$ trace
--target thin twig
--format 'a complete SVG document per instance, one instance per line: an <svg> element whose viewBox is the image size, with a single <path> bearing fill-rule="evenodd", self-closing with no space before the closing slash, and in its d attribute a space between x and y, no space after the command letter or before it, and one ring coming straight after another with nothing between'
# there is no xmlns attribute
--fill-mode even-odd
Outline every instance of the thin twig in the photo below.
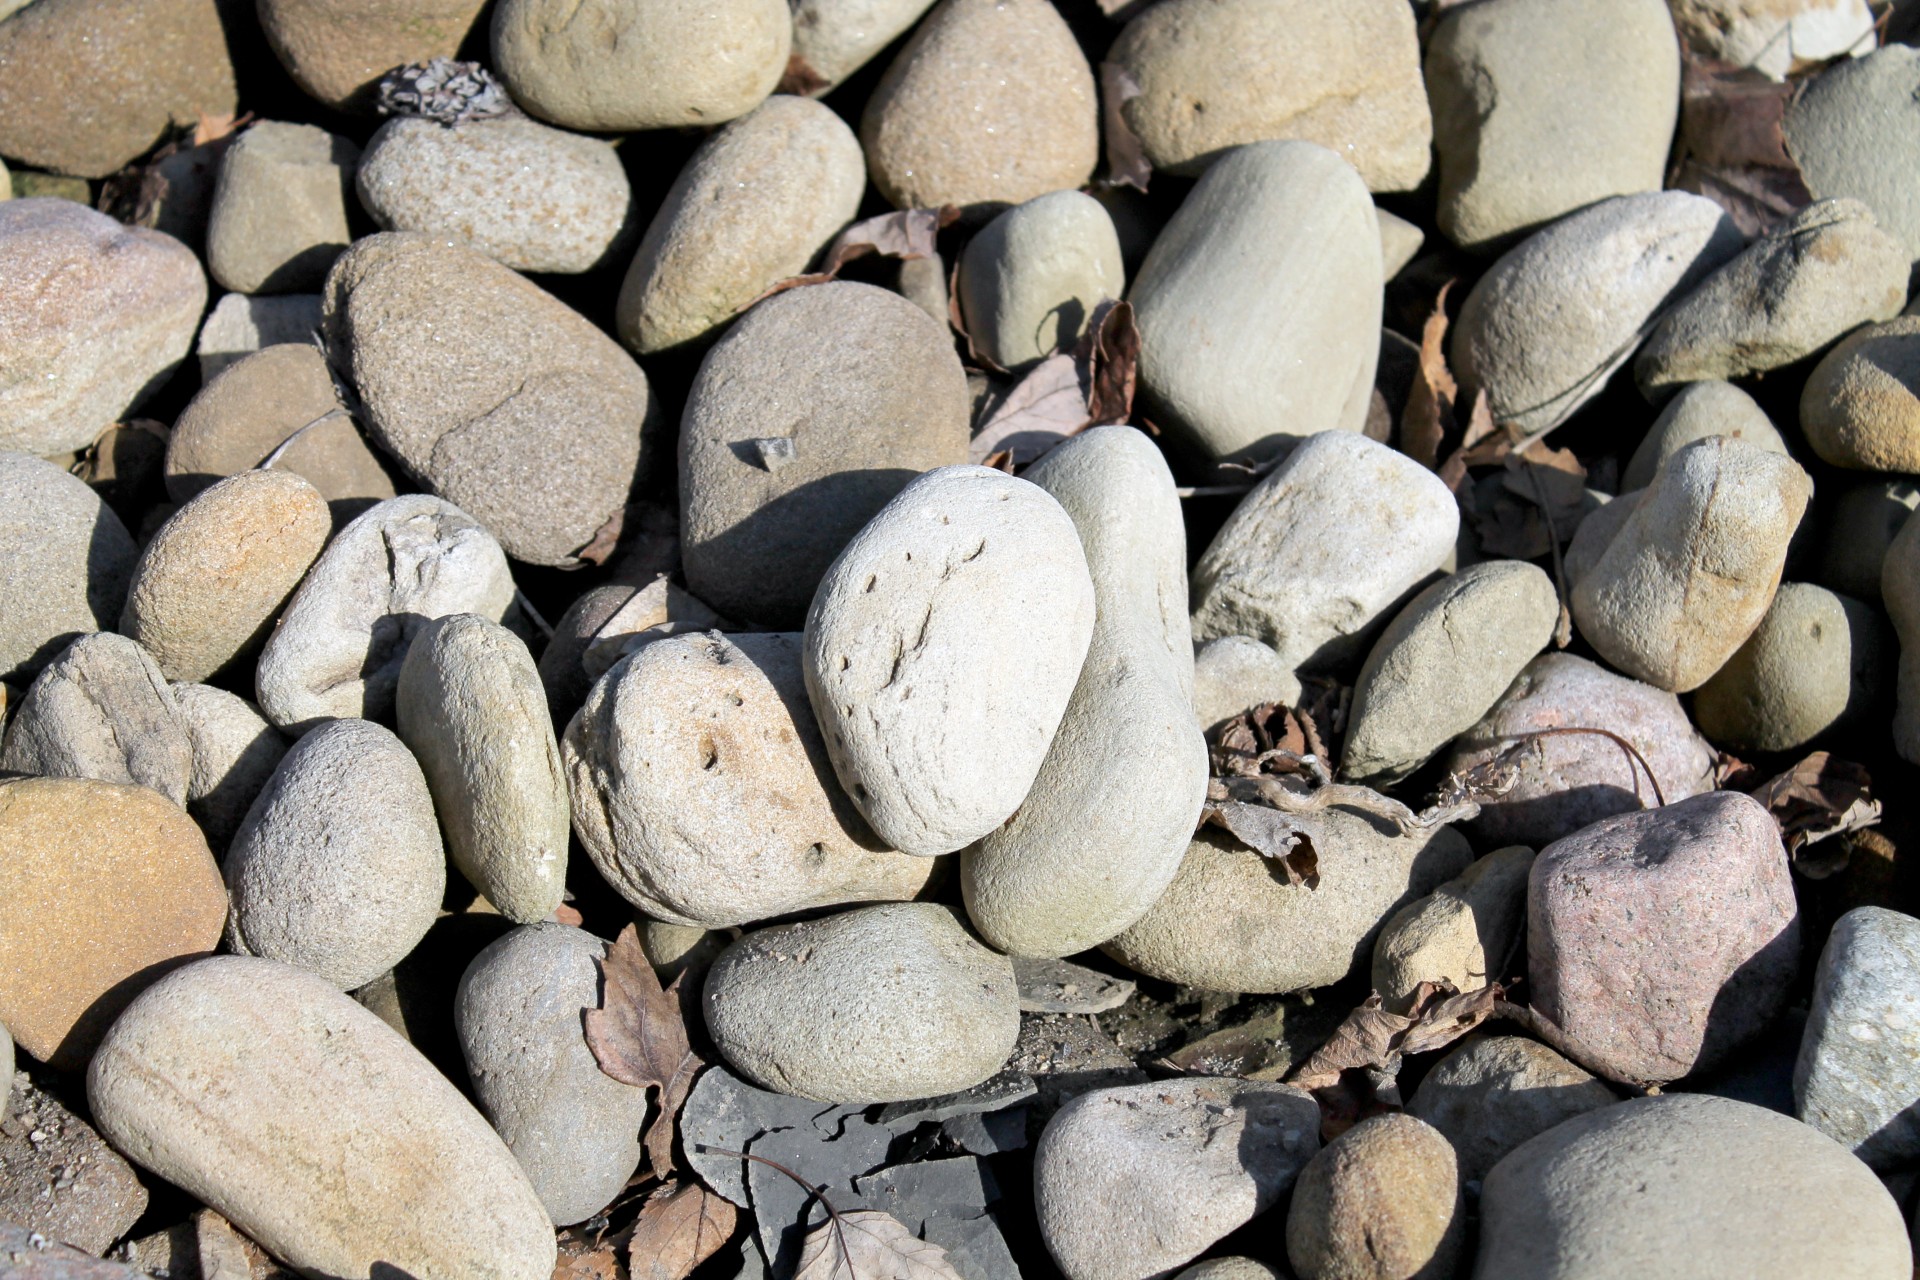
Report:
<svg viewBox="0 0 1920 1280"><path fill-rule="evenodd" d="M520 589L516 586L513 599L547 640L551 640L555 634L553 626L549 624Z"/></svg>
<svg viewBox="0 0 1920 1280"><path fill-rule="evenodd" d="M1544 489L1535 470L1528 468L1526 473L1549 536L1554 579L1559 606L1553 638L1557 648L1564 649L1571 643L1569 590L1565 575L1562 552L1551 510Z"/></svg>
<svg viewBox="0 0 1920 1280"><path fill-rule="evenodd" d="M1176 496L1181 499L1240 495L1250 492L1256 485L1240 485L1189 486L1176 488Z"/></svg>
<svg viewBox="0 0 1920 1280"><path fill-rule="evenodd" d="M268 455L257 465L256 469L271 469L291 446L306 432L336 417L349 416L345 409L336 407L305 424L289 435Z"/></svg>
<svg viewBox="0 0 1920 1280"><path fill-rule="evenodd" d="M1614 742L1628 755L1630 776L1635 776L1634 788L1635 798L1639 798L1637 775L1633 775L1633 764L1637 762L1641 770L1645 772L1655 797L1657 807L1664 807L1667 803L1657 777L1646 759L1634 745L1620 734L1603 728L1582 726L1558 726L1514 735L1516 748L1529 741L1548 737L1586 734L1602 736Z"/></svg>

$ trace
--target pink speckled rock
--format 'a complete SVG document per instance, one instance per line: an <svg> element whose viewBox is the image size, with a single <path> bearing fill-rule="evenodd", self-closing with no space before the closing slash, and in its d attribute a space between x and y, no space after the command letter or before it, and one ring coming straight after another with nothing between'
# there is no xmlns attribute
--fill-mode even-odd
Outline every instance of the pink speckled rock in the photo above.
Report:
<svg viewBox="0 0 1920 1280"><path fill-rule="evenodd" d="M1547 847L1537 857L1529 881L1529 973L1534 1007L1566 1031L1591 1065L1620 1080L1666 1082L1712 1066L1778 1014L1796 970L1801 930L1787 859L1777 826L1762 805L1740 792L1712 792L1657 809L1611 817Z"/></svg>

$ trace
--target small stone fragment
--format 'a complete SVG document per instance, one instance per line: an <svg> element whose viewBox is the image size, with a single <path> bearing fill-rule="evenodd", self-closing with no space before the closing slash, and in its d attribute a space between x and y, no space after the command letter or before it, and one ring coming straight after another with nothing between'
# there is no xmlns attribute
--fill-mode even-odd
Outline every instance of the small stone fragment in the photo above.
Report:
<svg viewBox="0 0 1920 1280"><path fill-rule="evenodd" d="M1783 81L1800 65L1846 56L1859 57L1875 48L1875 15L1863 0L1674 0L1673 7L1676 24L1685 43L1695 54L1734 66L1756 70L1773 80Z"/></svg>
<svg viewBox="0 0 1920 1280"><path fill-rule="evenodd" d="M1015 957L1013 961L1022 1012L1097 1013L1121 1007L1136 989L1134 982L1060 959Z"/></svg>
<svg viewBox="0 0 1920 1280"><path fill-rule="evenodd" d="M1390 1011L1404 1012L1421 982L1450 982L1457 991L1469 992L1516 976L1519 957L1515 951L1526 910L1528 873L1535 853L1522 845L1491 852L1425 897L1408 904L1387 920L1373 948L1371 982Z"/></svg>
<svg viewBox="0 0 1920 1280"><path fill-rule="evenodd" d="M1386 1114L1362 1121L1316 1153L1301 1172L1291 1200L1285 1229L1288 1259L1305 1280L1439 1280L1453 1275L1466 1239L1467 1213L1452 1144L1436 1128L1406 1114Z"/></svg>
<svg viewBox="0 0 1920 1280"><path fill-rule="evenodd" d="M1211 730L1243 712L1268 703L1292 706L1300 702L1301 684L1290 666L1271 646L1249 636L1220 636L1199 646L1194 659L1195 703L1202 730Z"/></svg>
<svg viewBox="0 0 1920 1280"><path fill-rule="evenodd" d="M1058 350L1072 350L1102 303L1124 296L1125 280L1120 244L1110 216L1097 200L1079 191L1063 190L1041 195L999 215L969 241L960 261L959 302L975 350L1006 369L1020 369Z"/></svg>
<svg viewBox="0 0 1920 1280"><path fill-rule="evenodd" d="M206 236L209 271L221 286L240 293L310 293L320 287L331 265L352 238L346 216L361 150L352 142L311 125L264 121L247 128L227 147L221 163Z"/></svg>
<svg viewBox="0 0 1920 1280"><path fill-rule="evenodd" d="M38 675L7 723L0 769L51 777L84 778L148 786L180 806L186 802L192 759L191 746L176 702L153 658L135 640L101 631L79 637Z"/></svg>
<svg viewBox="0 0 1920 1280"><path fill-rule="evenodd" d="M136 1223L148 1206L148 1193L133 1169L85 1122L23 1072L11 1098L0 1088L0 1221L101 1256ZM15 1265L27 1261L26 1280L37 1275L30 1260L0 1243L0 1257Z"/></svg>
<svg viewBox="0 0 1920 1280"><path fill-rule="evenodd" d="M788 91L819 97L830 91L907 31L923 16L933 0L801 0L793 6L793 38L790 58L783 85Z"/></svg>
<svg viewBox="0 0 1920 1280"><path fill-rule="evenodd" d="M187 794L187 810L200 826L216 856L224 853L254 800L266 784L290 745L286 738L264 720L255 705L225 690L199 683L177 683L170 686L192 749L192 768Z"/></svg>
<svg viewBox="0 0 1920 1280"><path fill-rule="evenodd" d="M1684 446L1710 436L1730 436L1786 457L1790 451L1767 415L1748 394L1727 381L1709 380L1684 384L1666 404L1620 475L1620 492L1624 494L1648 487L1661 466Z"/></svg>
<svg viewBox="0 0 1920 1280"><path fill-rule="evenodd" d="M1506 1154L1530 1139L1578 1115L1615 1104L1620 1099L1608 1085L1540 1043L1516 1035L1475 1035L1465 1039L1426 1074L1407 1104L1407 1113L1432 1125L1448 1138L1456 1153L1461 1181L1477 1185Z"/></svg>
<svg viewBox="0 0 1920 1280"><path fill-rule="evenodd" d="M287 343L311 344L321 328L321 299L318 293L256 296L231 293L222 296L207 316L195 348L203 385L211 383L215 376L243 356L272 345Z"/></svg>

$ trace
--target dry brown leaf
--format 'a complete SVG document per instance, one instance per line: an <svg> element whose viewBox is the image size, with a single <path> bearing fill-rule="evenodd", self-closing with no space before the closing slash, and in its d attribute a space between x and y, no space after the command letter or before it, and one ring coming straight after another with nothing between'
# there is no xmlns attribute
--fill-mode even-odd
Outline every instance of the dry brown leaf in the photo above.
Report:
<svg viewBox="0 0 1920 1280"><path fill-rule="evenodd" d="M1808 846L1878 824L1883 806L1870 795L1871 779L1865 767L1833 757L1828 751L1817 751L1749 793L1773 815L1795 868L1810 879L1823 879L1846 867L1844 851L1823 858L1808 852Z"/></svg>
<svg viewBox="0 0 1920 1280"><path fill-rule="evenodd" d="M791 54L783 76L775 89L774 93L801 96L811 96L829 87L831 83L813 68L802 55L796 52Z"/></svg>
<svg viewBox="0 0 1920 1280"><path fill-rule="evenodd" d="M556 907L551 917L555 922L575 927L581 927L584 923L584 918L579 911L570 905L563 902Z"/></svg>
<svg viewBox="0 0 1920 1280"><path fill-rule="evenodd" d="M793 1280L962 1280L942 1247L916 1237L904 1224L882 1211L858 1210L834 1214L806 1237Z"/></svg>
<svg viewBox="0 0 1920 1280"><path fill-rule="evenodd" d="M628 512L626 508L622 508L609 517L597 530L590 541L574 553L577 558L595 565L603 565L616 549L621 535Z"/></svg>
<svg viewBox="0 0 1920 1280"><path fill-rule="evenodd" d="M633 1227L628 1248L628 1263L632 1280L682 1280L729 1241L737 1227L737 1211L732 1204L695 1182L665 1184L654 1191L645 1202Z"/></svg>
<svg viewBox="0 0 1920 1280"><path fill-rule="evenodd" d="M644 1140L651 1168L663 1177L674 1168L672 1146L676 1118L702 1062L689 1045L685 971L663 989L638 940L637 928L629 923L610 946L602 967L604 982L602 1007L584 1012L586 1040L603 1072L634 1087L659 1089L657 1110L649 1123Z"/></svg>
<svg viewBox="0 0 1920 1280"><path fill-rule="evenodd" d="M1089 421L1095 425L1125 423L1131 415L1136 386L1141 343L1131 303L1121 301L1102 306L1097 312L1090 347L1091 372L1087 406Z"/></svg>
<svg viewBox="0 0 1920 1280"><path fill-rule="evenodd" d="M1137 81L1125 68L1111 62L1102 62L1099 72L1109 184L1113 186L1129 186L1143 193L1147 191L1152 169L1141 142L1127 121L1123 109L1126 103L1143 92ZM1109 0L1100 0L1103 9L1107 9Z"/></svg>
<svg viewBox="0 0 1920 1280"><path fill-rule="evenodd" d="M1201 826L1211 824L1225 829L1244 845L1267 858L1281 869L1289 885L1315 889L1319 886L1318 857L1308 825L1302 818L1262 805L1231 800L1210 800L1201 808Z"/></svg>
<svg viewBox="0 0 1920 1280"><path fill-rule="evenodd" d="M1455 1041L1492 1016L1504 989L1497 983L1463 994L1444 983L1421 982L1405 1015L1387 1012L1377 992L1350 1013L1324 1045L1307 1058L1288 1078L1289 1082L1313 1092L1340 1086L1344 1072L1371 1071L1390 1081L1406 1054L1433 1051Z"/></svg>
<svg viewBox="0 0 1920 1280"><path fill-rule="evenodd" d="M1541 508L1554 527L1554 532L1564 541L1569 537L1585 509L1588 471L1571 450L1550 448L1544 441L1534 441L1521 453L1507 453L1503 460L1505 468L1504 483L1509 491Z"/></svg>
<svg viewBox="0 0 1920 1280"><path fill-rule="evenodd" d="M1248 710L1222 724L1210 734L1210 770L1215 777L1254 777L1264 774L1287 774L1303 772L1307 756L1325 760L1325 747L1313 714L1276 703L1265 703Z"/></svg>
<svg viewBox="0 0 1920 1280"><path fill-rule="evenodd" d="M818 271L780 280L739 308L742 313L762 300L793 288L834 281L848 262L873 254L905 260L934 256L937 233L960 217L958 206L948 204L935 209L899 210L857 222L845 228L830 246Z"/></svg>
<svg viewBox="0 0 1920 1280"><path fill-rule="evenodd" d="M1688 53L1683 54L1682 105L1676 152L1678 160L1669 186L1701 194L1721 205L1746 235L1758 236L1813 201L1799 170L1786 148L1783 125L1785 110L1797 85L1773 81L1759 73Z"/></svg>
<svg viewBox="0 0 1920 1280"><path fill-rule="evenodd" d="M1510 435L1497 429L1493 420L1485 389L1477 389L1469 411L1469 418L1460 443L1440 466L1437 473L1449 489L1459 494L1467 479L1469 467L1497 464L1504 461L1513 443Z"/></svg>
<svg viewBox="0 0 1920 1280"><path fill-rule="evenodd" d="M1013 387L972 439L970 459L978 464L1003 449L1011 454L1016 465L1026 465L1054 446L1091 424L1087 408L1088 386L1085 365L1072 354L1062 352L1043 359Z"/></svg>
<svg viewBox="0 0 1920 1280"><path fill-rule="evenodd" d="M189 145L193 147L202 146L228 137L252 120L252 112L237 116L233 113L198 114Z"/></svg>
<svg viewBox="0 0 1920 1280"><path fill-rule="evenodd" d="M979 350L965 320L959 285L961 262L957 255L948 276L948 314L950 326L965 342L970 365L996 373L1007 373L1003 367Z"/></svg>
<svg viewBox="0 0 1920 1280"><path fill-rule="evenodd" d="M1449 325L1445 302L1453 284L1450 280L1440 288L1433 309L1423 327L1420 356L1401 421L1401 450L1431 470L1440 470L1440 450L1453 425L1453 407L1460 391L1445 359L1445 338Z"/></svg>

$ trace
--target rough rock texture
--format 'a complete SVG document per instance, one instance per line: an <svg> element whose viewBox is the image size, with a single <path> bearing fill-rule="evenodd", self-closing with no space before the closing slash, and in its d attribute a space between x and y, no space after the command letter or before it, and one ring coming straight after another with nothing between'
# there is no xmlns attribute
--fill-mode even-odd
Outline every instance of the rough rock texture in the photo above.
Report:
<svg viewBox="0 0 1920 1280"><path fill-rule="evenodd" d="M1920 194L1904 177L1920 159L1920 129L1912 110L1913 95L1920 89L1920 50L1904 44L1893 44L1867 56L1840 63L1814 79L1789 105L1784 128L1787 149L1811 193L1819 198L1850 197L1868 205L1880 226L1902 239L1913 258L1920 258Z"/></svg>
<svg viewBox="0 0 1920 1280"><path fill-rule="evenodd" d="M1510 846L1477 859L1463 874L1439 886L1432 894L1408 904L1386 921L1373 948L1371 982L1390 1010L1404 1010L1421 982L1449 981L1462 993L1517 976L1519 965L1515 948L1525 916L1528 874L1535 853L1524 846Z"/></svg>
<svg viewBox="0 0 1920 1280"><path fill-rule="evenodd" d="M1284 1084L1201 1077L1096 1090L1072 1100L1049 1121L1034 1155L1035 1200L1041 1232L1055 1263L1070 1280L1167 1274L1279 1201L1318 1146L1319 1110L1306 1092Z"/></svg>
<svg viewBox="0 0 1920 1280"><path fill-rule="evenodd" d="M203 385L210 382L221 371L244 356L267 346L285 343L308 343L319 330L321 321L321 297L317 294L258 295L224 294L207 315L195 347Z"/></svg>
<svg viewBox="0 0 1920 1280"><path fill-rule="evenodd" d="M997 827L1020 806L1040 769L1078 679L1094 628L1095 592L1073 520L1050 495L1030 483L981 466L940 467L913 481L857 534L824 576L807 618L803 653L807 691L838 777L880 839L903 852L928 856L956 851Z"/></svg>
<svg viewBox="0 0 1920 1280"><path fill-rule="evenodd" d="M165 382L188 352L207 297L206 279L193 252L169 236L142 228L129 228L71 201L49 198L12 199L0 207L0 447L40 455L79 450L92 442L107 426L131 413ZM40 0L34 11L53 7L50 0Z"/></svg>
<svg viewBox="0 0 1920 1280"><path fill-rule="evenodd" d="M274 1255L305 1271L354 1278L400 1273L426 1280L547 1280L556 1259L552 1226L533 1188L503 1143L453 1085L376 1016L315 976L258 958L221 955L190 966L156 984L115 1026L88 1069L87 1094L97 1122L108 1138L146 1167L216 1209ZM351 1166L315 1158L316 1153L353 1151Z"/></svg>
<svg viewBox="0 0 1920 1280"><path fill-rule="evenodd" d="M1675 1094L1626 1102L1567 1122L1517 1149L1488 1176L1483 1193L1476 1275L1563 1280L1598 1274L1632 1275L1641 1280L1697 1280L1701 1277L1785 1280L1842 1275L1860 1280L1905 1280L1913 1267L1901 1211L1873 1174L1836 1144L1788 1117L1745 1103L1704 1095Z"/></svg>
<svg viewBox="0 0 1920 1280"><path fill-rule="evenodd" d="M1011 1052L1019 1031L1018 999L1011 961L974 940L949 906L906 903L861 907L805 923L760 930L737 941L715 960L702 989L707 1028L728 1064L765 1088L826 1102L869 1103L932 1097L973 1087L998 1072Z"/></svg>
<svg viewBox="0 0 1920 1280"><path fill-rule="evenodd" d="M1733 436L1773 453L1788 455L1788 448L1766 414L1746 392L1725 381L1709 380L1682 385L1667 403L1621 473L1620 490L1622 494L1648 487L1660 467L1676 452L1697 440L1711 436Z"/></svg>
<svg viewBox="0 0 1920 1280"><path fill-rule="evenodd" d="M1707 738L1735 752L1793 750L1837 726L1857 724L1874 706L1885 707L1885 693L1891 688L1892 656L1883 638L1885 625L1874 608L1812 584L1783 583L1753 636L1694 694L1693 707L1696 721Z"/></svg>
<svg viewBox="0 0 1920 1280"><path fill-rule="evenodd" d="M1876 1170L1903 1167L1920 1151L1920 1028L1920 920L1880 907L1859 907L1843 916L1831 932L1818 964L1809 1016L1794 1073L1794 1098L1798 1117L1847 1147Z"/></svg>
<svg viewBox="0 0 1920 1280"><path fill-rule="evenodd" d="M1265 1263L1246 1257L1220 1257L1207 1260L1184 1269L1175 1276L1175 1280L1285 1280L1281 1273Z"/></svg>
<svg viewBox="0 0 1920 1280"><path fill-rule="evenodd" d="M1295 1269L1311 1280L1442 1280L1453 1275L1466 1239L1467 1214L1454 1151L1448 1139L1431 1125L1405 1114L1386 1114L1362 1121L1314 1155L1301 1172L1290 1203L1285 1229L1287 1254Z"/></svg>
<svg viewBox="0 0 1920 1280"><path fill-rule="evenodd" d="M1879 471L1920 472L1920 316L1902 315L1886 323L1867 326L1848 335L1823 358L1808 377L1800 402L1800 421L1808 443L1824 461L1837 466Z"/></svg>
<svg viewBox="0 0 1920 1280"><path fill-rule="evenodd" d="M79 635L104 629L118 619L136 558L136 547L122 522L85 483L56 466L22 453L0 450L0 678L23 684Z"/></svg>
<svg viewBox="0 0 1920 1280"><path fill-rule="evenodd" d="M1041 195L997 216L969 240L961 258L958 298L972 348L1006 369L1018 369L1059 350L1072 350L1102 302L1122 297L1126 285L1121 247L1111 216L1099 202L1081 191L1063 190Z"/></svg>
<svg viewBox="0 0 1920 1280"><path fill-rule="evenodd" d="M191 767L191 747L175 701L162 672L137 642L109 631L82 635L41 671L8 719L0 769L53 777L80 778L146 785L180 806L185 804Z"/></svg>
<svg viewBox="0 0 1920 1280"><path fill-rule="evenodd" d="M1817 63L1842 55L1860 56L1875 49L1875 16L1863 0L1708 0L1672 0L1675 21L1685 43L1694 53L1739 67L1756 69L1775 81L1785 80L1796 63Z"/></svg>
<svg viewBox="0 0 1920 1280"><path fill-rule="evenodd" d="M1326 431L1360 432L1365 422L1379 356L1382 276L1378 224L1364 183L1345 160L1317 144L1294 141L1249 143L1213 164L1155 240L1129 291L1143 343L1138 375L1144 409L1177 445L1205 460L1258 461L1302 438Z"/></svg>
<svg viewBox="0 0 1920 1280"><path fill-rule="evenodd" d="M1798 964L1801 926L1780 831L1762 805L1742 793L1717 791L1648 811L1607 818L1543 849L1531 868L1528 899L1528 955L1532 1005L1580 1046L1587 1062L1621 1080L1666 1082L1717 1065L1779 1013Z"/></svg>
<svg viewBox="0 0 1920 1280"><path fill-rule="evenodd" d="M1081 186L1091 175L1099 149L1098 106L1092 72L1066 21L1048 0L941 0L908 40L869 97L859 131L875 187L898 208L1017 203L1054 190Z"/></svg>
<svg viewBox="0 0 1920 1280"><path fill-rule="evenodd" d="M1454 1146L1462 1182L1479 1183L1505 1155L1528 1140L1573 1117L1615 1104L1620 1099L1605 1083L1540 1043L1515 1035L1475 1035L1463 1041L1425 1075L1407 1104L1407 1112L1438 1129Z"/></svg>
<svg viewBox="0 0 1920 1280"><path fill-rule="evenodd" d="M1294 706L1300 698L1301 684L1290 666L1271 646L1247 636L1221 636L1199 646L1194 656L1195 706L1202 730L1209 730L1244 711L1268 702Z"/></svg>
<svg viewBox="0 0 1920 1280"><path fill-rule="evenodd" d="M1900 649L1897 677L1897 698L1892 727L1895 748L1908 763L1920 763L1920 521L1909 518L1888 548L1882 568L1881 586L1884 605L1898 636Z"/></svg>
<svg viewBox="0 0 1920 1280"><path fill-rule="evenodd" d="M348 371L366 409L368 432L431 491L470 512L519 560L562 567L578 567L577 554L624 505L645 466L642 436L657 413L644 372L610 337L537 286L478 252L413 233L382 233L359 241L335 263L324 292L327 342L337 365Z"/></svg>
<svg viewBox="0 0 1920 1280"><path fill-rule="evenodd" d="M689 394L680 432L681 553L689 589L721 614L769 626L798 627L828 566L870 519L920 472L967 461L971 398L949 332L896 293L861 283L834 282L785 292L760 303L733 325L704 360Z"/></svg>
<svg viewBox="0 0 1920 1280"><path fill-rule="evenodd" d="M132 1228L148 1207L148 1193L133 1169L93 1129L25 1073L9 1102L7 1090L0 1088L0 1222L101 1256ZM31 1255L10 1247L6 1254L17 1277L30 1278L40 1269ZM33 1270L14 1270L24 1264Z"/></svg>
<svg viewBox="0 0 1920 1280"><path fill-rule="evenodd" d="M210 273L224 288L243 293L304 293L319 289L331 265L353 237L347 221L355 170L362 156L355 143L311 125L263 121L246 129L227 147L221 162L207 230L207 258Z"/></svg>
<svg viewBox="0 0 1920 1280"><path fill-rule="evenodd" d="M931 6L932 0L801 0L793 6L792 50L782 87L817 98L836 86L910 29Z"/></svg>
<svg viewBox="0 0 1920 1280"><path fill-rule="evenodd" d="M192 749L192 767L187 794L187 810L200 826L216 856L224 853L251 805L276 768L290 745L285 737L265 721L253 704L225 690L199 683L177 683L170 686Z"/></svg>
<svg viewBox="0 0 1920 1280"><path fill-rule="evenodd" d="M214 950L224 923L227 899L219 872L198 829L180 808L146 787L66 778L0 778L0 1019L22 1049L59 1070L81 1069L115 1016L138 992L176 962Z"/></svg>
<svg viewBox="0 0 1920 1280"><path fill-rule="evenodd" d="M329 107L361 111L372 109L375 84L385 73L399 65L455 55L484 8L486 0L257 0L260 23L272 48L291 77L303 90Z"/></svg>
<svg viewBox="0 0 1920 1280"><path fill-rule="evenodd" d="M1432 130L1412 10L1395 0L1326 5L1308 0L1172 0L1132 19L1107 57L1131 76L1140 89L1120 110L1154 167L1194 174L1235 145L1270 139L1299 139L1319 143L1348 159L1372 191L1404 191L1416 187L1428 172Z"/></svg>

